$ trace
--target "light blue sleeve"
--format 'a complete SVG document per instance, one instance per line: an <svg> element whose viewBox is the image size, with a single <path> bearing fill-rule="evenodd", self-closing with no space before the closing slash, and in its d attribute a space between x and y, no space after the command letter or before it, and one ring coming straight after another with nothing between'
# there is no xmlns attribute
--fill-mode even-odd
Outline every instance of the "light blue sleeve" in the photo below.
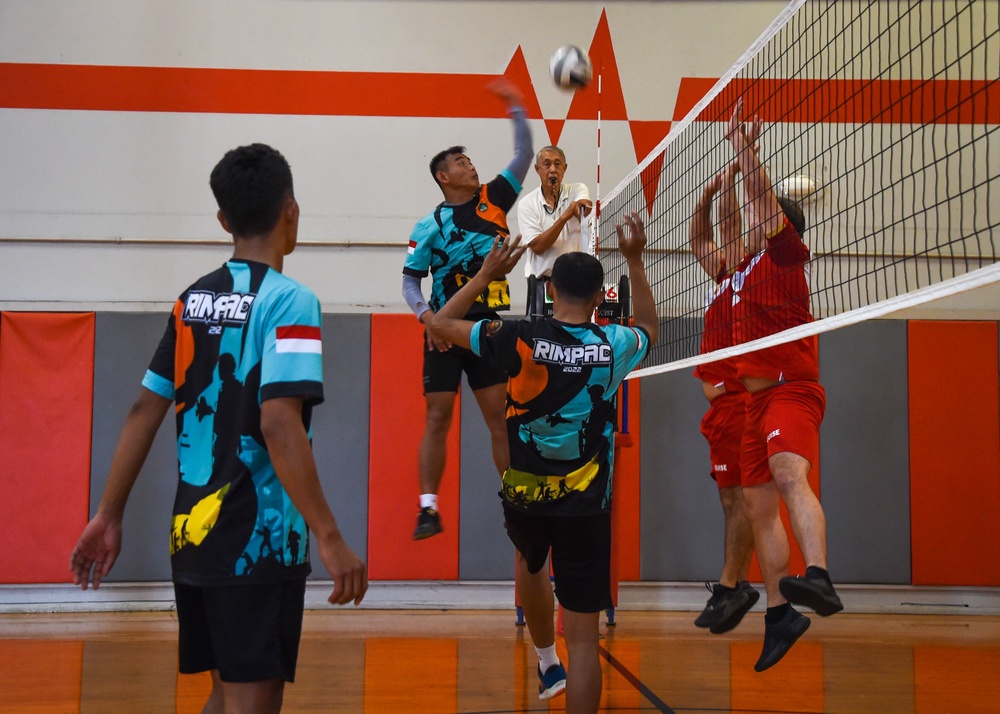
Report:
<svg viewBox="0 0 1000 714"><path fill-rule="evenodd" d="M142 381L142 386L154 393L169 400L173 400L175 396L175 389L173 381L151 371L148 369Z"/></svg>
<svg viewBox="0 0 1000 714"><path fill-rule="evenodd" d="M491 321L488 319L484 319L474 324L470 336L470 350L476 355L482 357L482 352L481 337L484 326Z"/></svg>
<svg viewBox="0 0 1000 714"><path fill-rule="evenodd" d="M615 359L615 367L614 380L619 384L634 369L640 364L645 357L649 347L649 335L641 328L609 324L608 328L611 332L611 341Z"/></svg>
<svg viewBox="0 0 1000 714"><path fill-rule="evenodd" d="M262 327L264 334L264 342L261 357L261 399L291 396L322 400L323 380L320 302L308 288L289 280L289 285L276 294L274 303L268 307Z"/></svg>

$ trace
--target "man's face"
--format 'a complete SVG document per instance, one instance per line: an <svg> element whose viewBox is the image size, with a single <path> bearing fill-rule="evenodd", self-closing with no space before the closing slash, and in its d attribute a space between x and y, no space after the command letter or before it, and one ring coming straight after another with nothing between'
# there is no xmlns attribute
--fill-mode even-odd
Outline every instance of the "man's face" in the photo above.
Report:
<svg viewBox="0 0 1000 714"><path fill-rule="evenodd" d="M562 182L567 166L562 156L557 152L549 150L540 152L535 168L543 186L547 185L556 187L561 186Z"/></svg>
<svg viewBox="0 0 1000 714"><path fill-rule="evenodd" d="M438 172L446 175L442 182L455 189L469 189L474 190L479 188L480 184L478 173L468 156L461 154L452 154L446 158L443 168Z"/></svg>

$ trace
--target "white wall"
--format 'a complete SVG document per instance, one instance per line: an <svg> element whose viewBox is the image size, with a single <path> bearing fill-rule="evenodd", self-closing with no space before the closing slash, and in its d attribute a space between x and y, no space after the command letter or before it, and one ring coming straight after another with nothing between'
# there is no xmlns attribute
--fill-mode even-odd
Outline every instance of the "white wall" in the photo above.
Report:
<svg viewBox="0 0 1000 714"><path fill-rule="evenodd" d="M399 288L404 244L414 223L441 199L426 167L429 157L445 146L463 142L483 175L493 176L511 157L511 129L507 120L74 111L0 109L0 309L163 309L195 276L216 266L229 255L206 180L213 165L227 149L256 140L272 144L289 157L302 210L299 250L288 260L285 271L313 287L328 311L405 311ZM588 49L605 8L630 120L670 120L681 77L716 77L725 71L783 7L783 2L560 2L327 0L4 0L0 5L0 62L255 69L453 73L489 75L501 74L521 46L544 118L564 119L572 97L553 88L547 77L547 59L556 46L570 42ZM559 140L569 155L569 180L586 181L594 189L596 170L596 122L568 121ZM608 190L637 163L627 121L605 121L602 130L602 190ZM533 121L536 148L549 143L543 121ZM523 304L522 280L512 280L515 305ZM112 242L117 240L165 240L163 246ZM364 247L329 247L330 243L364 243ZM538 184L532 171L526 188Z"/></svg>

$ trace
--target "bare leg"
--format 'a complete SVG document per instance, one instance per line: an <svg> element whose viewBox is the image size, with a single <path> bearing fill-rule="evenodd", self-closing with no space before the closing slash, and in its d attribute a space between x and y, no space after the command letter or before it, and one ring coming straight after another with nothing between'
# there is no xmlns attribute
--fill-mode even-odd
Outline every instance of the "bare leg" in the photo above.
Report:
<svg viewBox="0 0 1000 714"><path fill-rule="evenodd" d="M212 689L209 697L202 710L202 714L224 714L223 685L221 678L219 677L218 670L211 670L212 684Z"/></svg>
<svg viewBox="0 0 1000 714"><path fill-rule="evenodd" d="M567 670L566 705L566 714L592 714L598 711L602 689L602 673L599 654L599 613L579 613L563 608L563 627L568 652L569 666Z"/></svg>
<svg viewBox="0 0 1000 714"><path fill-rule="evenodd" d="M536 574L529 573L526 560L518 551L516 578L522 609L532 642L536 648L542 649L554 645L555 639L553 619L555 604L547 563Z"/></svg>
<svg viewBox="0 0 1000 714"><path fill-rule="evenodd" d="M788 574L789 560L789 545L787 535L780 518L778 487L771 481L766 483L742 488L744 505L753 533L753 538L764 579L767 596L767 607L774 607L787 602L778 589L779 580Z"/></svg>
<svg viewBox="0 0 1000 714"><path fill-rule="evenodd" d="M485 421L490 433L493 457L499 474L502 476L509 466L509 454L505 414L506 400L506 384L499 384L473 391Z"/></svg>
<svg viewBox="0 0 1000 714"><path fill-rule="evenodd" d="M456 394L451 392L432 392L424 395L427 409L425 431L421 442L419 454L419 474L421 493L438 493L445 465L446 441L452 418Z"/></svg>
<svg viewBox="0 0 1000 714"><path fill-rule="evenodd" d="M818 499L808 482L808 474L811 467L809 461L802 456L789 452L781 452L770 457L769 464L776 485L787 508L793 532L806 560L806 564L820 567L825 569L827 564L825 515Z"/></svg>
<svg viewBox="0 0 1000 714"><path fill-rule="evenodd" d="M741 581L747 579L754 543L752 530L744 508L742 487L736 486L719 489L719 494L725 517L725 550L723 570L719 583L728 587L734 587Z"/></svg>
<svg viewBox="0 0 1000 714"><path fill-rule="evenodd" d="M222 682L225 714L278 714L281 710L283 699L284 681L280 679L271 679L254 682L242 683Z"/></svg>

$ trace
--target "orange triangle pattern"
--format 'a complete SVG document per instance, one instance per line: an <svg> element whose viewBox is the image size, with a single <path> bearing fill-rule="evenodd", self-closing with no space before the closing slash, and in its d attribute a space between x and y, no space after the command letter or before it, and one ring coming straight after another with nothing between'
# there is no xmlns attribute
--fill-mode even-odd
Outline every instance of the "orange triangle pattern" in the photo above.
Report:
<svg viewBox="0 0 1000 714"><path fill-rule="evenodd" d="M657 145L668 133L671 125L671 121L629 121L629 126L632 138L637 162L641 162ZM664 156L661 152L648 166L641 171L640 177L646 202L647 214L652 215L653 205L664 160Z"/></svg>
<svg viewBox="0 0 1000 714"><path fill-rule="evenodd" d="M594 79L586 88L575 93L567 115L567 119L596 119L600 110L601 119L612 120L627 120L627 113L609 26L606 10L603 10L588 53L593 65Z"/></svg>

